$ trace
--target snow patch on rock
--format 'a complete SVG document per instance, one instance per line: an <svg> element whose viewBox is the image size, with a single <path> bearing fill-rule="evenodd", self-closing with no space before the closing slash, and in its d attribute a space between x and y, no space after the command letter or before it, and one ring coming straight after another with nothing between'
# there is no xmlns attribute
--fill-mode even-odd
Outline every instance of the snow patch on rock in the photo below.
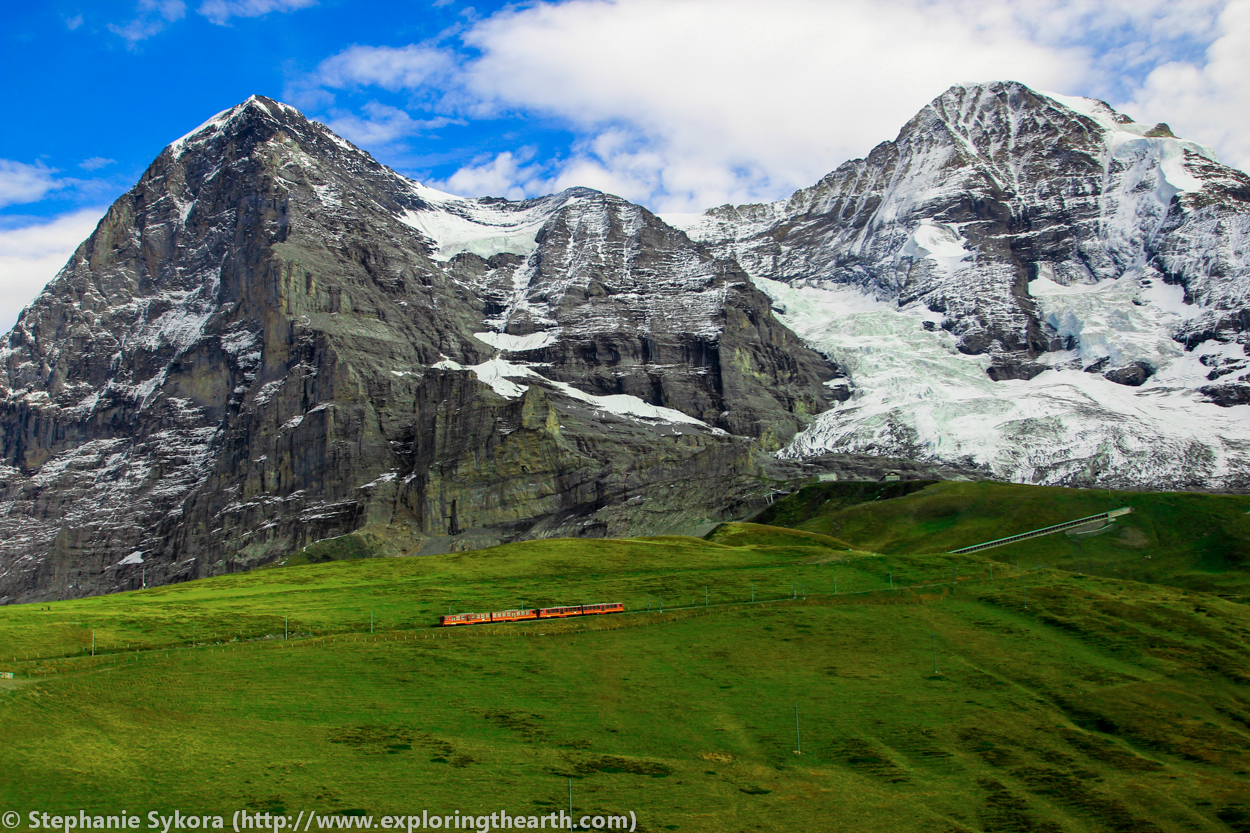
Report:
<svg viewBox="0 0 1250 833"><path fill-rule="evenodd" d="M519 336L496 332L485 332L473 333L474 337L498 350L506 352L522 352L540 349L556 343L559 339L560 330L550 330Z"/></svg>
<svg viewBox="0 0 1250 833"><path fill-rule="evenodd" d="M526 256L537 247L536 235L553 213L577 198L568 193L522 202L468 199L448 194L412 181L409 188L426 206L418 210L409 209L398 216L399 221L417 230L433 244L431 257L437 261L446 261L463 252L469 252L485 258L504 253Z"/></svg>
<svg viewBox="0 0 1250 833"><path fill-rule="evenodd" d="M974 255L964 247L964 241L955 226L936 222L930 219L924 219L910 235L900 251L900 255L914 260L929 259L935 262L944 273L949 274L958 269L963 262Z"/></svg>
<svg viewBox="0 0 1250 833"><path fill-rule="evenodd" d="M447 358L432 366L437 369L472 371L480 381L488 385L499 395L509 399L521 398L532 383L556 391L588 405L597 410L647 423L685 424L699 427L711 433L721 434L725 432L683 412L650 404L636 396L624 394L602 396L583 392L566 383L551 380L534 371L530 365L512 363L499 357L477 365L465 366Z"/></svg>

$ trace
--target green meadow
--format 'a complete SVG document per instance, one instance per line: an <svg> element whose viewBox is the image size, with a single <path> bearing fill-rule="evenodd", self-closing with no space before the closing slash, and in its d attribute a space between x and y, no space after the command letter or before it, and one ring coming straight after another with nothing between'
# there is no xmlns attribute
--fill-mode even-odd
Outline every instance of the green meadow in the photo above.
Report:
<svg viewBox="0 0 1250 833"><path fill-rule="evenodd" d="M882 554L939 553L1125 507L1135 510L1105 530L1081 535L1056 534L985 552L1009 562L1171 585L1245 599L1250 595L1250 496L1135 492L1027 486L986 481L980 482L898 482L874 484L830 483L809 486L761 513L756 522L837 537Z"/></svg>
<svg viewBox="0 0 1250 833"><path fill-rule="evenodd" d="M0 684L0 811L66 813L108 814L157 811L230 816L237 810L356 819L416 813L546 816L573 805L574 816L632 812L643 831L1250 831L1250 609L1244 604L1248 498L1066 490L981 483L815 485L779 502L750 523L722 525L705 539L550 540L423 558L362 558L353 538L294 555L286 566L107 597L0 608L0 668L16 675ZM441 612L621 600L630 612L606 617L452 629L433 628ZM1097 535L1055 535L963 557L945 551L1122 506L1136 511ZM353 559L314 562L340 551Z"/></svg>

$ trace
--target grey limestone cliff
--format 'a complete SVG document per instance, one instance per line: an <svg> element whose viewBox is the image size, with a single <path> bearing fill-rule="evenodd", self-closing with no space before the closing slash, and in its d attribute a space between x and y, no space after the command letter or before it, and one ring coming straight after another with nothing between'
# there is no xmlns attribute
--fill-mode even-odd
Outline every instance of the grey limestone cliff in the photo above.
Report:
<svg viewBox="0 0 1250 833"><path fill-rule="evenodd" d="M256 96L167 147L20 319L4 346L0 411L0 597L8 601L77 596L244 569L273 561L310 542L360 530L384 553L431 552L543 535L621 535L693 528L759 493L760 452L779 447L832 400L827 382L837 371L775 320L768 301L733 263L716 259L636 205L584 188L528 203L462 200L414 184L284 104Z"/></svg>

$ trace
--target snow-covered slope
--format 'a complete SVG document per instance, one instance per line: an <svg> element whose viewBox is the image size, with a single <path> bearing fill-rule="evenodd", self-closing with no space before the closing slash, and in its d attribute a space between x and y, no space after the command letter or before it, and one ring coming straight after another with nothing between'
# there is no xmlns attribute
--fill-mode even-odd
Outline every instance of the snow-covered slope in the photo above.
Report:
<svg viewBox="0 0 1250 833"><path fill-rule="evenodd" d="M1043 94L1011 83L954 87L918 114L896 138L784 201L667 218L720 255L737 259L775 303L781 320L846 371L855 395L822 415L781 453L802 456L855 450L978 466L1000 477L1028 482L1201 488L1244 487L1250 479L1250 364L1246 357L1250 279L1250 177L1217 163L1210 149L1174 137L1165 125L1139 125L1098 101Z"/></svg>
<svg viewBox="0 0 1250 833"><path fill-rule="evenodd" d="M1187 354L1171 340L1160 346L1176 355L1140 387L1121 385L1079 368L1079 349L1053 355L1056 365L1026 380L992 380L988 374L989 356L961 353L954 336L939 327L925 328L936 316L917 304L904 308L874 299L854 287L797 287L759 277L755 280L787 311L780 317L811 345L840 363L855 386L854 396L823 414L780 453L798 458L834 452L900 456L982 470L1015 482L1106 485L1127 488L1238 488L1250 481L1250 406L1220 407L1193 389L1207 380L1203 360L1233 352L1243 357L1241 345L1202 346ZM1128 337L1166 339L1158 330L1126 332ZM1119 288L1113 285L1089 287L1086 295L1104 294ZM1115 335L1117 321L1097 320L1086 317ZM1116 307L1109 317L1115 320L1123 309ZM1149 321L1150 309L1139 317Z"/></svg>
<svg viewBox="0 0 1250 833"><path fill-rule="evenodd" d="M420 208L407 210L400 217L401 222L416 229L432 242L432 258L445 262L461 252L469 252L486 259L498 254L508 253L527 256L538 247L536 235L558 210L589 193L584 189L574 189L557 195L519 202L489 199L466 199L445 193L413 181L410 188L422 203Z"/></svg>

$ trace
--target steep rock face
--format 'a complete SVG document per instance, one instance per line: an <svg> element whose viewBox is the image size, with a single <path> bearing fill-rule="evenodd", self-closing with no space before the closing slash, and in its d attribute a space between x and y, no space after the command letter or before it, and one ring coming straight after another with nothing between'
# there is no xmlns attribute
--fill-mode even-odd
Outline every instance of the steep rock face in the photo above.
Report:
<svg viewBox="0 0 1250 833"><path fill-rule="evenodd" d="M168 147L22 316L1 352L0 597L8 601L83 595L242 569L271 561L306 543L364 528L394 552L436 551L540 535L631 534L685 528L759 492L757 449L787 442L808 416L828 407L835 368L790 335L734 264L719 263L639 208L585 189L521 203L455 198L410 182L284 104L257 97L217 117ZM620 317L612 333L578 330L589 305ZM549 328L537 353L497 341L537 332ZM656 298L642 319L628 311L638 299L666 294L692 299ZM516 314L522 309L550 309L551 320ZM504 303L513 305L506 321L492 329ZM676 499L674 483L692 483ZM627 292L626 302L599 298Z"/></svg>
<svg viewBox="0 0 1250 833"><path fill-rule="evenodd" d="M1100 102L1037 93L1017 83L954 87L912 118L897 137L778 204L715 208L701 215L668 218L721 257L734 257L773 299L783 321L845 370L856 395L825 414L782 453L801 456L837 452L897 455L989 470L999 477L1030 482L1193 488L1243 488L1249 484L1247 417L1233 406L1250 402L1250 363L1246 356L1250 262L1250 177L1218 164L1210 150L1174 137L1165 125L1139 125Z"/></svg>
<svg viewBox="0 0 1250 833"><path fill-rule="evenodd" d="M491 329L476 336L510 356L551 366L548 376L600 395L632 395L665 407L674 407L734 434L764 438L775 447L792 437L806 417L825 409L835 396L825 384L837 373L773 318L770 299L755 288L734 261L719 261L692 245L690 239L640 207L611 196L591 192L562 207L539 232L538 247L528 260L474 275L492 316L486 322Z"/></svg>

